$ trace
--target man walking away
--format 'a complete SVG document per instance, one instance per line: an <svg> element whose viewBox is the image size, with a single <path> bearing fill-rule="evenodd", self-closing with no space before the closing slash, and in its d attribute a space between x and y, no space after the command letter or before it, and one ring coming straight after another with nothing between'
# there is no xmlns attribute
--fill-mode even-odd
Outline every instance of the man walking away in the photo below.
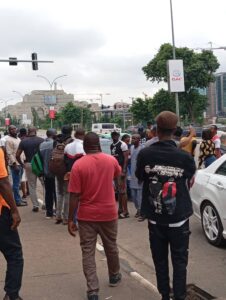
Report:
<svg viewBox="0 0 226 300"><path fill-rule="evenodd" d="M22 194L22 199L26 199L29 194L29 191L27 179L25 170L23 170L23 172L21 180L21 188L23 195ZM27 136L27 130L26 128L22 128L19 130L19 134L18 136L20 139L21 140L25 139Z"/></svg>
<svg viewBox="0 0 226 300"><path fill-rule="evenodd" d="M49 162L53 148L54 139L56 138L57 133L56 129L51 128L46 131L47 138L44 142L40 144L40 153L42 158L43 164L44 175L45 195L46 216L47 220L53 217L53 209L54 203L56 206L56 195L55 180L55 176L49 172Z"/></svg>
<svg viewBox="0 0 226 300"><path fill-rule="evenodd" d="M83 142L85 134L85 130L81 128L77 128L74 137L75 137L74 141L66 145L65 149L64 150L64 159L66 166L67 173L68 172L70 172L75 161L84 155L85 155L84 149L83 146Z"/></svg>
<svg viewBox="0 0 226 300"><path fill-rule="evenodd" d="M8 129L9 131L9 135L6 141L6 146L5 144L8 161L12 177L13 185L13 189L14 199L16 203L17 206L25 206L28 204L24 201L22 201L19 190L20 186L20 182L22 177L23 169L21 165L19 163L16 158L16 154L18 147L20 143L20 139L17 136L17 129L14 125L10 125Z"/></svg>
<svg viewBox="0 0 226 300"><path fill-rule="evenodd" d="M143 147L140 142L140 138L141 139L139 134L134 134L132 137L131 155L131 177L130 184L131 196L134 203L135 207L137 210L135 217L138 218L138 221L144 221L145 217L141 215L141 209L142 193L142 189L143 185L138 180L135 175L137 161L137 157L140 151Z"/></svg>
<svg viewBox="0 0 226 300"><path fill-rule="evenodd" d="M128 218L129 216L127 205L127 197L126 178L128 159L129 154L128 147L123 141L120 141L120 134L117 132L112 132L111 137L113 141L114 142L110 145L111 155L116 158L118 162L122 169L122 172L120 176L115 181L115 186L117 195L118 193L119 209L119 218L121 219Z"/></svg>
<svg viewBox="0 0 226 300"><path fill-rule="evenodd" d="M13 198L13 196L5 164L4 152L0 146L0 250L4 256L7 262L7 268L5 281L5 285L4 289L6 293L4 300L21 300L23 299L19 296L19 292L21 287L23 268L23 259L22 248L17 228L21 221L19 213Z"/></svg>
<svg viewBox="0 0 226 300"><path fill-rule="evenodd" d="M64 159L64 150L67 144L71 143L73 140L71 136L72 132L72 127L69 125L64 125L61 130L61 134L57 135L56 141L54 143L54 148L61 144L64 148L62 152L62 160L63 168L65 168L65 173L61 175L56 176L57 182L57 201L56 220L56 224L58 224L62 223L63 225L67 225L68 223L69 200L68 185L68 181L63 179L66 173L66 171Z"/></svg>
<svg viewBox="0 0 226 300"><path fill-rule="evenodd" d="M31 161L33 157L37 152L39 149L39 145L44 141L41 137L37 137L36 127L32 127L28 129L28 137L22 140L20 143L16 154L16 158L18 162L19 162L22 167L23 165L25 169L28 182L30 196L33 206L32 212L38 212L39 210L39 202L38 202L36 189L37 185L37 176L32 172ZM24 153L26 158L24 165L20 157L22 153Z"/></svg>
<svg viewBox="0 0 226 300"><path fill-rule="evenodd" d="M168 249L170 245L173 270L173 288L175 300L185 300L186 296L186 280L188 257L189 237L190 233L189 226L189 218L193 213L189 190L190 181L194 174L196 169L193 157L186 152L177 148L176 144L172 139L178 120L177 116L173 113L168 111L163 111L156 118L159 141L151 146L141 150L138 156L136 173L138 180L143 181L143 194L141 212L143 212L149 220L148 225L151 251L156 271L158 290L162 297L162 300L169 300L170 286L169 280Z"/></svg>
<svg viewBox="0 0 226 300"><path fill-rule="evenodd" d="M109 275L109 286L117 286L121 279L118 251L116 242L117 236L117 220L118 216L112 180L121 174L121 169L116 159L109 155L101 152L100 143L98 135L91 132L86 135L84 141L84 149L87 155L76 161L72 168L69 185L70 199L70 204L68 230L71 235L75 236L76 225L74 223L74 217L76 210L79 228L80 242L82 251L83 261L83 269L87 282L88 289L87 294L88 300L99 300L98 296L99 286L96 272L95 253L97 235L99 234L102 240L107 260Z"/></svg>

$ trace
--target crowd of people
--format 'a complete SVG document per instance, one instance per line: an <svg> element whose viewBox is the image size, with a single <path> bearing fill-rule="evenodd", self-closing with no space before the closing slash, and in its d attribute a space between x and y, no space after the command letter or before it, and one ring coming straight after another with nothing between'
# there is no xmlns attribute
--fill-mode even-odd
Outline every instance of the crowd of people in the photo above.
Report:
<svg viewBox="0 0 226 300"><path fill-rule="evenodd" d="M40 180L45 196L44 206L47 219L53 219L56 225L60 224L67 225L69 233L75 238L78 229L83 259L83 268L87 283L87 300L98 300L99 285L96 271L95 254L97 235L101 236L107 260L110 286L117 286L121 278L117 241L118 219L126 219L130 217L128 209L128 197L132 200L136 210L135 217L140 222L148 219L150 246L156 271L158 290L164 300L170 300L170 288L168 262L168 246L170 245L173 268L173 291L175 300L184 300L186 296L186 273L190 232L189 219L193 212L189 191L190 182L197 168L207 167L226 152L226 135L218 136L216 125L202 131L202 142L198 142L194 128L190 128L186 136L183 136L183 130L177 126L178 120L174 113L166 111L159 114L154 125L148 124L144 140L143 131L131 135L126 134L121 138L119 132L111 132L112 142L110 146L111 156L102 152L99 136L91 132L87 133L81 128L77 129L73 138L71 125L62 126L60 135L52 128L47 130L45 140L37 135L36 127L18 129L10 124L7 134L1 139L0 156L0 249L7 261L7 273L5 283L5 300L20 300L19 292L22 280L23 264L22 248L17 230L20 220L18 207L28 206L27 200L29 196L32 204L32 213L37 213L40 209L37 192L37 180ZM199 147L198 161L194 162L198 143ZM41 164L40 170L37 174L37 164ZM7 174L11 174L11 184Z"/></svg>

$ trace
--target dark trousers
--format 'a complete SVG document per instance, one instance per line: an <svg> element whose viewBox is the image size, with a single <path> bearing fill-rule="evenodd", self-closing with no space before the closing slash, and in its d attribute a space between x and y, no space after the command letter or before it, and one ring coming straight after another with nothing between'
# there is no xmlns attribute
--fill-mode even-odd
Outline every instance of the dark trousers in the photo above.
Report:
<svg viewBox="0 0 226 300"><path fill-rule="evenodd" d="M10 212L7 208L3 208L0 217L0 250L3 254L7 262L7 267L4 290L10 297L10 299L16 299L18 296L22 281L23 265L23 259L22 248L19 236L18 231L11 231L10 227L12 223Z"/></svg>
<svg viewBox="0 0 226 300"><path fill-rule="evenodd" d="M46 177L44 178L45 192L45 198L46 212L46 216L51 217L53 216L53 208L54 202L56 206L56 193L55 178L50 178Z"/></svg>
<svg viewBox="0 0 226 300"><path fill-rule="evenodd" d="M189 226L189 220L180 227L171 227L156 225L149 223L149 232L150 246L155 267L156 271L158 289L164 300L168 300L170 291L169 275L168 256L169 245L171 252L171 257L173 268L173 288L175 300L184 300L186 296L186 281L187 269L188 257L189 237L190 233Z"/></svg>

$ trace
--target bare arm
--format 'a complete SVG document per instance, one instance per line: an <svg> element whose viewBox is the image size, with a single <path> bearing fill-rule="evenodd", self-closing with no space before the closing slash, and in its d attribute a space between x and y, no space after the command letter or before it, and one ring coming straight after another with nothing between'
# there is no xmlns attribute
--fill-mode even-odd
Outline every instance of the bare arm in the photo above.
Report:
<svg viewBox="0 0 226 300"><path fill-rule="evenodd" d="M23 162L21 160L21 155L23 151L22 149L18 148L18 149L16 153L16 159L20 165L23 165Z"/></svg>
<svg viewBox="0 0 226 300"><path fill-rule="evenodd" d="M182 148L186 146L190 143L192 139L196 134L195 130L196 129L192 128L190 129L190 133L188 137L183 138L183 141L180 142L179 147Z"/></svg>
<svg viewBox="0 0 226 300"><path fill-rule="evenodd" d="M221 153L220 148L216 148L215 150L215 154L216 158L220 158L221 157Z"/></svg>
<svg viewBox="0 0 226 300"><path fill-rule="evenodd" d="M122 175L125 175L127 171L128 160L129 152L130 151L124 151L123 154L124 158L124 162L122 171Z"/></svg>
<svg viewBox="0 0 226 300"><path fill-rule="evenodd" d="M68 230L69 234L73 236L74 237L76 236L75 232L77 229L77 227L75 223L74 222L75 215L77 214L78 205L80 198L80 193L70 193L69 205L69 209L68 226Z"/></svg>
<svg viewBox="0 0 226 300"><path fill-rule="evenodd" d="M2 177L4 178L0 178L0 187L1 195L9 206L10 206L13 222L11 229L14 230L18 227L21 221L21 219L16 205L13 197L12 190L8 177Z"/></svg>

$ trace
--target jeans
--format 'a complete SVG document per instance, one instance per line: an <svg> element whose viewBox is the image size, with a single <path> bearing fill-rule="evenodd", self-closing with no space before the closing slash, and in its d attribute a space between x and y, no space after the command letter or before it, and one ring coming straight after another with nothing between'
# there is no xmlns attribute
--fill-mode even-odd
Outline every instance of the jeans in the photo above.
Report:
<svg viewBox="0 0 226 300"><path fill-rule="evenodd" d="M169 277L168 257L169 251L169 245L171 252L171 257L173 268L173 282L174 300L184 300L186 296L186 285L187 269L188 257L189 237L190 233L189 226L189 220L180 227L170 227L151 224L149 221L149 232L150 246L155 267L156 271L157 280L157 284L159 292L164 299L169 299L170 288Z"/></svg>
<svg viewBox="0 0 226 300"><path fill-rule="evenodd" d="M56 195L55 180L55 176L54 178L50 178L46 177L44 178L45 192L45 198L46 212L46 216L48 217L52 217L53 215L53 208L54 202L56 205Z"/></svg>
<svg viewBox="0 0 226 300"><path fill-rule="evenodd" d="M142 195L142 189L135 189L131 188L130 191L131 189L131 197L135 206L136 209L139 210L141 209Z"/></svg>
<svg viewBox="0 0 226 300"><path fill-rule="evenodd" d="M21 287L23 270L23 259L22 248L19 236L18 231L11 231L10 227L12 223L10 212L7 208L3 208L0 217L0 250L4 256L7 262L7 268L5 280L5 285L4 289L7 294L12 298L9 299L15 299L18 297L19 291Z"/></svg>
<svg viewBox="0 0 226 300"><path fill-rule="evenodd" d="M69 206L69 194L67 190L68 188L68 181L66 181L62 179L57 178L57 201L56 218L58 219L62 219L62 216L64 220L68 220Z"/></svg>
<svg viewBox="0 0 226 300"><path fill-rule="evenodd" d="M88 289L87 292L88 294L97 293L99 290L99 284L97 275L96 270L95 255L97 236L99 234L102 240L105 253L107 258L108 270L109 276L113 276L118 274L120 269L119 258L119 254L116 241L117 237L117 220L114 221L102 222L78 221L78 225L80 238L80 244L82 251L83 271L87 281L87 285Z"/></svg>
<svg viewBox="0 0 226 300"><path fill-rule="evenodd" d="M14 167L10 166L11 173L13 184L12 188L13 188L14 199L17 204L19 204L21 201L21 197L19 191L20 183L22 176L23 170L21 166L18 166L18 168L16 171Z"/></svg>
<svg viewBox="0 0 226 300"><path fill-rule="evenodd" d="M39 203L38 201L36 189L37 187L37 176L32 172L31 163L27 162L26 161L25 166L26 174L28 183L30 196L33 206L34 207L39 207Z"/></svg>
<svg viewBox="0 0 226 300"><path fill-rule="evenodd" d="M206 168L213 163L216 159L217 158L213 155L212 155L208 157L204 160L205 169Z"/></svg>

